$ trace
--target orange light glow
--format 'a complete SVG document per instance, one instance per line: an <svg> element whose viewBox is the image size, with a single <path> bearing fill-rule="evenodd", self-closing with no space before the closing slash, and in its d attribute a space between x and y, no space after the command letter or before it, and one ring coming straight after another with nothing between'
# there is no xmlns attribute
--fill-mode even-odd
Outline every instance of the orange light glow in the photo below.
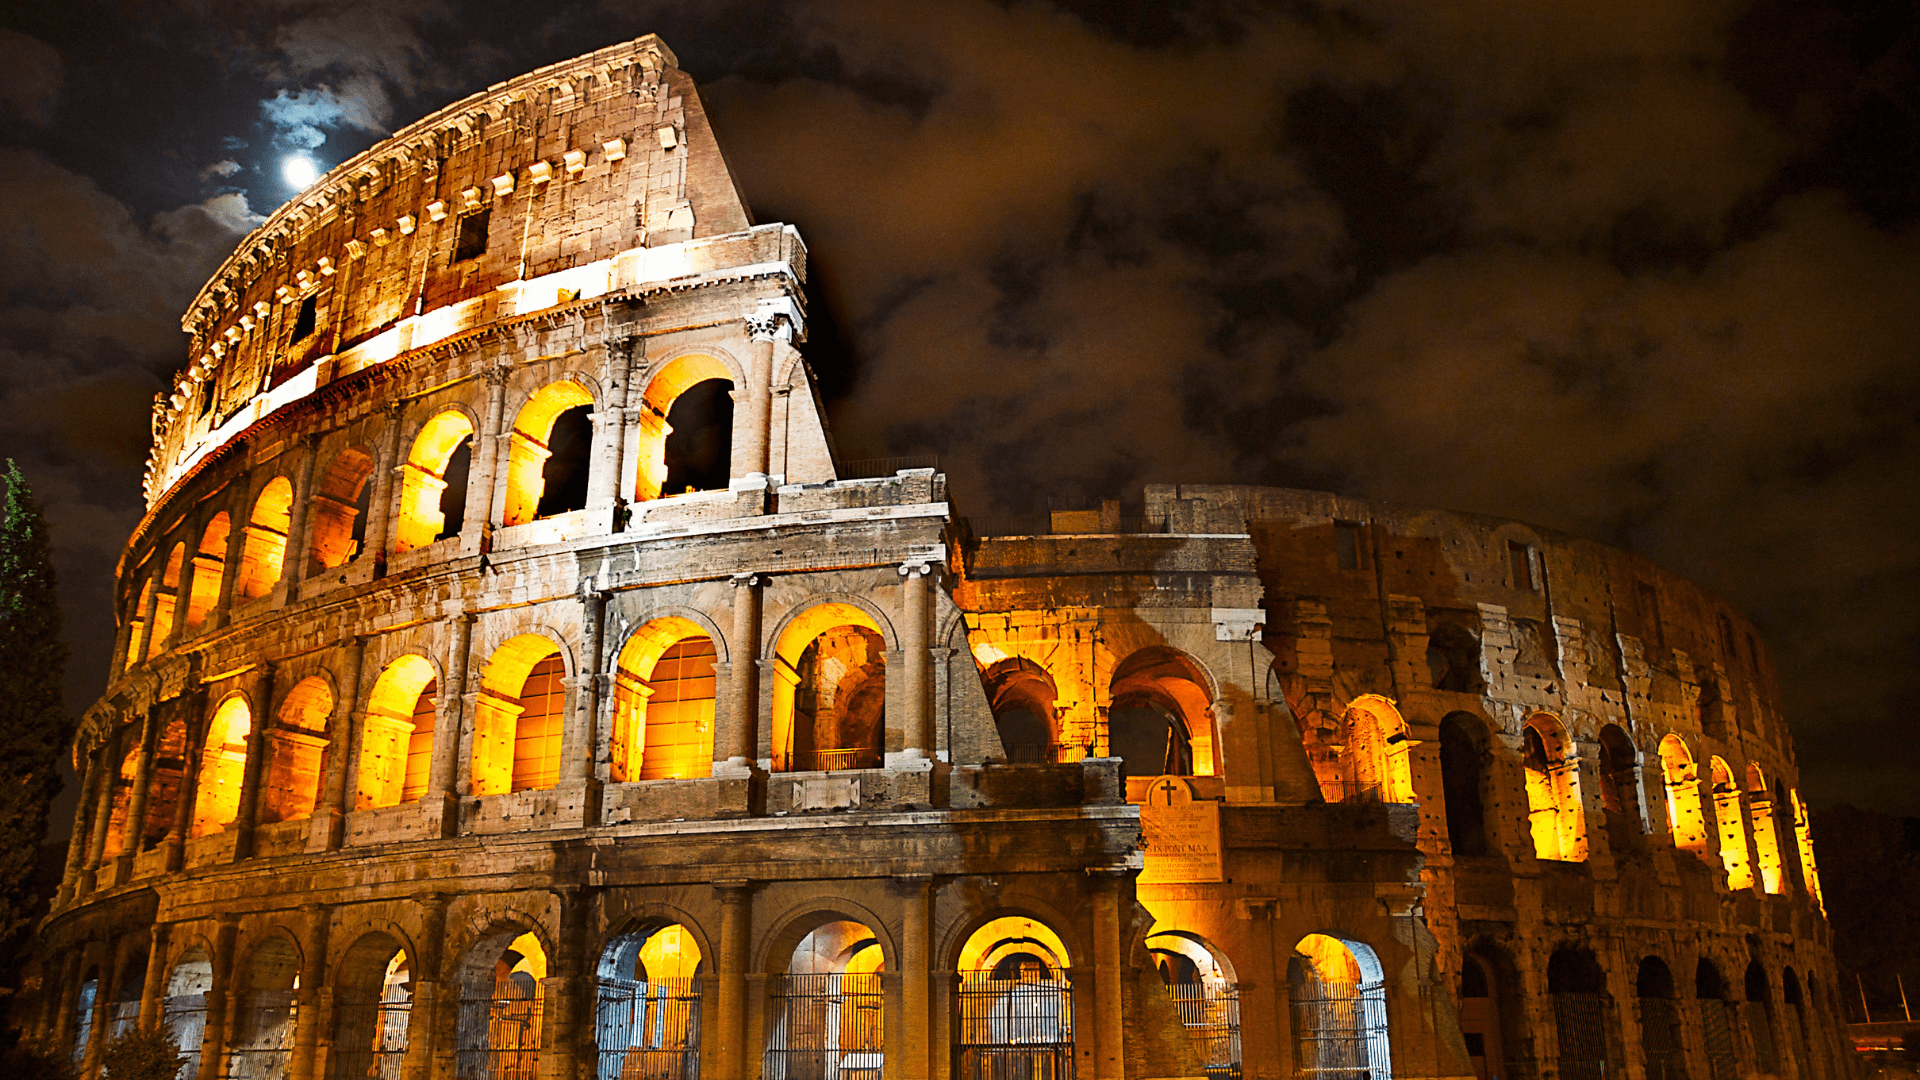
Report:
<svg viewBox="0 0 1920 1080"><path fill-rule="evenodd" d="M711 775L715 687L713 642L698 625L678 616L653 620L633 633L622 651L616 669L611 753L613 778L616 782L701 777Z"/></svg>
<svg viewBox="0 0 1920 1080"><path fill-rule="evenodd" d="M661 498L666 478L665 448L667 436L673 431L666 420L673 403L685 391L704 381L718 379L732 383L732 374L724 363L714 357L700 354L691 354L675 358L653 375L642 398L639 446L637 452L634 502Z"/></svg>
<svg viewBox="0 0 1920 1080"><path fill-rule="evenodd" d="M245 538L235 591L236 600L244 602L266 595L280 579L290 525L290 511L293 494L291 482L281 475L268 483L255 502L249 523L245 529Z"/></svg>
<svg viewBox="0 0 1920 1080"><path fill-rule="evenodd" d="M1547 713L1538 713L1529 718L1523 734L1525 750L1523 754L1529 809L1529 822L1536 858L1557 861L1585 861L1588 853L1577 761L1569 757L1569 742L1559 721Z"/></svg>
<svg viewBox="0 0 1920 1080"><path fill-rule="evenodd" d="M405 655L388 664L373 685L362 730L356 808L373 808L389 806L418 799L424 790L433 736L431 687L436 677L431 663L418 655ZM424 698L427 706L425 732L420 731L419 709Z"/></svg>
<svg viewBox="0 0 1920 1080"><path fill-rule="evenodd" d="M1670 829L1675 847L1711 858L1712 851L1701 798L1696 764L1686 743L1677 735L1669 734L1661 741L1660 750Z"/></svg>
<svg viewBox="0 0 1920 1080"><path fill-rule="evenodd" d="M497 649L484 668L473 724L471 791L478 797L551 786L557 781L563 691L559 683L562 670L559 646L541 635L527 634L512 638Z"/></svg>
<svg viewBox="0 0 1920 1080"><path fill-rule="evenodd" d="M1774 809L1772 797L1764 775L1757 764L1749 763L1747 773L1750 818L1760 880L1764 891L1769 894L1781 894L1785 892L1785 877L1781 851L1774 823Z"/></svg>
<svg viewBox="0 0 1920 1080"><path fill-rule="evenodd" d="M209 726L194 805L195 815L191 833L195 837L206 836L220 831L237 816L251 724L250 711L244 698L234 695L221 704Z"/></svg>
<svg viewBox="0 0 1920 1080"><path fill-rule="evenodd" d="M200 627L216 604L221 590L225 559L230 530L230 519L224 511L214 515L202 535L201 541L194 558L194 568L187 611L187 626Z"/></svg>
<svg viewBox="0 0 1920 1080"><path fill-rule="evenodd" d="M537 392L521 410L510 436L509 457L502 525L512 526L534 521L545 485L543 470L551 452L548 445L556 419L569 409L593 404L592 397L585 388L570 380L548 384Z"/></svg>
<svg viewBox="0 0 1920 1080"><path fill-rule="evenodd" d="M335 700L326 682L317 676L302 680L289 692L279 712L278 723L266 732L270 743L266 775L261 796L261 820L267 822L294 820L310 817L318 798L327 743L326 731Z"/></svg>
<svg viewBox="0 0 1920 1080"><path fill-rule="evenodd" d="M1726 761L1716 756L1710 759L1713 800L1718 831L1722 864L1727 875L1729 888L1734 890L1751 889L1754 882L1740 800L1740 790Z"/></svg>
<svg viewBox="0 0 1920 1080"><path fill-rule="evenodd" d="M400 505L394 535L394 551L405 552L429 545L444 531L447 524L440 503L446 484L444 477L449 461L460 444L473 436L473 426L465 415L455 410L446 410L432 417L416 437L402 472Z"/></svg>

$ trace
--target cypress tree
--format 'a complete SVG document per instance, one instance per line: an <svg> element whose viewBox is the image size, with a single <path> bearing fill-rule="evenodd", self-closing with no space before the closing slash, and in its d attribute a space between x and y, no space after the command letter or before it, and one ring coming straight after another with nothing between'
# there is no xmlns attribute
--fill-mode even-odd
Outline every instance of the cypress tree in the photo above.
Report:
<svg viewBox="0 0 1920 1080"><path fill-rule="evenodd" d="M47 830L49 806L62 788L57 765L75 730L63 707L62 684L67 654L44 518L16 462L8 458L0 504L0 948L11 948L29 925L43 896L38 895L36 865Z"/></svg>

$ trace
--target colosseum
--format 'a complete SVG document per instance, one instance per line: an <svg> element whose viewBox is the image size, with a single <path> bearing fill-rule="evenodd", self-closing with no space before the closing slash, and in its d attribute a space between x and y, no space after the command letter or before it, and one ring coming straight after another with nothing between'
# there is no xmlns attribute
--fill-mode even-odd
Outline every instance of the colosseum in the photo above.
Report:
<svg viewBox="0 0 1920 1080"><path fill-rule="evenodd" d="M690 78L655 36L532 72L442 109L331 171L245 240L184 314L190 361L155 410L146 515L123 550L114 672L72 747L84 788L63 878L13 1016L28 1038L97 1076L104 1045L133 1026L168 1031L193 1077L359 1080L1026 1080L1283 1077L1313 1080L1841 1080L1850 1074L1807 818L1766 646L1727 603L1633 554L1514 522L1271 487L1147 486L1137 499L1008 523L955 515L942 473L924 462L838 459L805 356L807 251L795 227L750 218Z"/></svg>

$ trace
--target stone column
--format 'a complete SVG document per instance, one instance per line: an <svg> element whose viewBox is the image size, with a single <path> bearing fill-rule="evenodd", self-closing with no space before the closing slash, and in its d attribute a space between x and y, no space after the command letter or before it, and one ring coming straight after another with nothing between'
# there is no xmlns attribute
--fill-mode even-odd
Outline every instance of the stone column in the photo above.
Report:
<svg viewBox="0 0 1920 1080"><path fill-rule="evenodd" d="M471 457L465 516L462 526L460 547L463 553L484 551L498 491L498 466L509 440L502 437L508 370L502 366L488 369L485 378L489 389L487 406L481 429L477 434Z"/></svg>
<svg viewBox="0 0 1920 1080"><path fill-rule="evenodd" d="M594 415L594 436L586 505L588 509L606 511L608 516L602 520L611 522L611 513L619 494L622 475L627 406L631 399L631 361L636 339L629 337L605 344L607 385L599 410Z"/></svg>
<svg viewBox="0 0 1920 1080"><path fill-rule="evenodd" d="M902 694L907 708L901 724L904 742L904 757L910 762L934 757L934 736L930 695L931 678L929 644L929 595L928 578L932 570L926 562L910 562L900 567L904 580L900 641L903 654Z"/></svg>
<svg viewBox="0 0 1920 1080"><path fill-rule="evenodd" d="M315 903L301 906L306 922L302 945L302 962L296 999L297 1005L293 1047L287 1076L288 1080L311 1080L315 1073L315 1060L322 1032L332 1029L330 1010L321 1006L330 1002L331 995L321 992L327 984L325 957L330 927L331 906Z"/></svg>
<svg viewBox="0 0 1920 1080"><path fill-rule="evenodd" d="M346 641L340 675L339 692L329 724L329 742L321 800L312 818L307 851L338 850L344 841L344 820L357 766L359 725L355 722L366 641L365 637L355 636Z"/></svg>
<svg viewBox="0 0 1920 1080"><path fill-rule="evenodd" d="M773 360L779 341L791 339L793 329L785 312L762 309L745 315L750 343L746 356L746 386L735 388L736 408L741 409L744 420L735 424L736 440L730 473L736 481L755 476L764 477L768 471L771 424L771 391Z"/></svg>
<svg viewBox="0 0 1920 1080"><path fill-rule="evenodd" d="M752 919L751 882L737 881L714 881L722 906L720 953L717 965L717 996L714 1032L710 1035L703 1034L704 1074L716 1080L746 1080L750 1072L750 1052L746 1043L746 970L748 966Z"/></svg>
<svg viewBox="0 0 1920 1080"><path fill-rule="evenodd" d="M110 826L116 783L118 779L118 738L111 736L102 744L97 765L101 773L101 782L96 788L86 861L77 888L77 894L83 896L92 892L96 886Z"/></svg>
<svg viewBox="0 0 1920 1080"><path fill-rule="evenodd" d="M588 590L582 597L583 648L578 673L578 686L573 713L562 735L560 781L579 783L593 780L596 774L600 691L600 677L602 673L603 628L606 593Z"/></svg>
<svg viewBox="0 0 1920 1080"><path fill-rule="evenodd" d="M184 847L192 823L198 791L198 780L204 757L204 744L209 718L206 714L206 689L202 686L193 689L183 696L181 707L186 717L186 734L179 794L175 806L174 819L162 844L166 851L163 867L166 873L178 872L184 866Z"/></svg>
<svg viewBox="0 0 1920 1080"><path fill-rule="evenodd" d="M79 991L86 971L86 957L84 948L74 952L71 962L65 965L66 977L60 983L49 1051L55 1054L70 1054L76 1034Z"/></svg>
<svg viewBox="0 0 1920 1080"><path fill-rule="evenodd" d="M92 1005L92 1018L80 1068L81 1075L99 1077L100 1056L110 1039L113 997L122 975L121 967L126 961L124 946L107 946L99 964L95 995Z"/></svg>
<svg viewBox="0 0 1920 1080"><path fill-rule="evenodd" d="M143 850L156 744L160 727L159 714L167 705L154 705L147 710L141 726L139 750L122 837L122 850L116 860L114 883L119 884L132 880L134 859Z"/></svg>
<svg viewBox="0 0 1920 1080"><path fill-rule="evenodd" d="M744 776L751 774L757 758L759 728L758 658L760 633L762 576L749 573L733 575L733 619L728 649L729 661L726 718L725 758L715 763L714 775Z"/></svg>
<svg viewBox="0 0 1920 1080"><path fill-rule="evenodd" d="M229 1000L233 991L233 970L238 918L238 913L223 913L218 918L213 951L211 984L206 996L205 1025L198 1076L212 1078L221 1076L226 1046L227 1020L232 1011Z"/></svg>
<svg viewBox="0 0 1920 1080"><path fill-rule="evenodd" d="M223 566L219 596L214 609L208 616L206 628L210 630L225 627L231 623L237 580L240 574L247 530L251 522L251 504L243 500L229 511L229 532Z"/></svg>
<svg viewBox="0 0 1920 1080"><path fill-rule="evenodd" d="M376 466L368 482L373 484L368 503L368 519L363 530L364 550L355 557L371 557L377 577L385 564L393 519L394 479L403 467L401 456L402 415L400 403L390 403L386 406L385 453Z"/></svg>
<svg viewBox="0 0 1920 1080"><path fill-rule="evenodd" d="M459 771L459 756L473 616L462 611L448 618L449 645L444 667L448 680L440 691L439 714L436 718L429 782L421 803L429 815L437 815L438 823L435 835L450 836L458 829L458 810L456 782Z"/></svg>
<svg viewBox="0 0 1920 1080"><path fill-rule="evenodd" d="M579 1071L575 1063L583 1057L592 1060L595 1028L592 996L596 983L586 956L591 925L592 896L589 889L573 887L559 890L560 914L556 955L544 983L546 1005L542 1021L544 1027L538 1073L541 1080L572 1080Z"/></svg>
<svg viewBox="0 0 1920 1080"><path fill-rule="evenodd" d="M156 619L160 590L161 574L157 569L151 578L152 588L151 593L147 596L141 616L145 630L138 655L129 657L127 666L131 667L146 660L158 651L159 642Z"/></svg>
<svg viewBox="0 0 1920 1080"><path fill-rule="evenodd" d="M81 764L81 794L75 808L74 819L62 883L54 905L59 908L75 898L86 859L94 793L102 778L97 754L84 759Z"/></svg>
<svg viewBox="0 0 1920 1080"><path fill-rule="evenodd" d="M313 495L313 478L317 463L317 447L315 437L308 435L299 438L296 445L305 458L295 466L287 545L283 558L281 580L287 584L289 600L297 594L299 584L307 577L309 543L306 535Z"/></svg>
<svg viewBox="0 0 1920 1080"><path fill-rule="evenodd" d="M164 1009L164 996L168 974L167 960L170 935L170 924L156 921L150 929L150 942L147 967L143 983L138 1025L141 1030L152 1031L158 1028Z"/></svg>
<svg viewBox="0 0 1920 1080"><path fill-rule="evenodd" d="M420 936L417 940L422 955L414 958L412 1009L408 1027L408 1042L402 1063L401 1080L425 1080L431 1074L438 1046L441 1027L438 1016L442 1011L442 990L448 981L443 951L448 900L445 895L429 893L416 899L422 911Z"/></svg>
<svg viewBox="0 0 1920 1080"><path fill-rule="evenodd" d="M250 684L247 696L251 711L247 756L243 768L242 785L233 827L236 833L234 861L250 858L253 850L267 756L272 742L266 736L273 720L274 669L271 661L263 662L246 676Z"/></svg>
<svg viewBox="0 0 1920 1080"><path fill-rule="evenodd" d="M1124 1080L1124 1022L1122 998L1124 952L1121 939L1120 892L1123 876L1116 872L1094 872L1093 953L1095 986L1093 1019L1096 1080Z"/></svg>
<svg viewBox="0 0 1920 1080"><path fill-rule="evenodd" d="M928 1080L933 1075L930 1049L933 1044L932 1031L930 960L932 927L932 884L930 875L907 875L899 880L902 899L900 1044L904 1049L896 1075L902 1080Z"/></svg>
<svg viewBox="0 0 1920 1080"><path fill-rule="evenodd" d="M197 547L200 530L191 531L183 557L181 570L174 593L174 613L165 648L170 649L189 636L188 620L190 612L193 582L199 568Z"/></svg>

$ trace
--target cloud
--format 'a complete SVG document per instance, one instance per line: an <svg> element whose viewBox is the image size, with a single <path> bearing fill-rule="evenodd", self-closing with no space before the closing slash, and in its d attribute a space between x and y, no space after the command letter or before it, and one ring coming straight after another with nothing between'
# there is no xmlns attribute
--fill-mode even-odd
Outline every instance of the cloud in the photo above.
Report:
<svg viewBox="0 0 1920 1080"><path fill-rule="evenodd" d="M241 171L242 167L237 161L230 159L224 159L208 165L201 170L199 175L202 180L206 180L229 177Z"/></svg>
<svg viewBox="0 0 1920 1080"><path fill-rule="evenodd" d="M51 123L63 90L64 68L57 50L39 39L0 27L0 108L31 124L44 126Z"/></svg>

